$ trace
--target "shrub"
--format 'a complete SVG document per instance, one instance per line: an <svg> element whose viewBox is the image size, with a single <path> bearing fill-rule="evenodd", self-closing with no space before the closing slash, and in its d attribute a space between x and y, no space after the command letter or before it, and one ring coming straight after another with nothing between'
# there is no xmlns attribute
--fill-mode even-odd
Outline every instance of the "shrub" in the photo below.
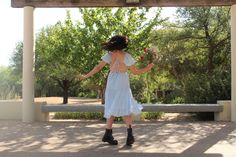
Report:
<svg viewBox="0 0 236 157"><path fill-rule="evenodd" d="M104 116L103 118L103 113L99 112L68 112L56 112L53 118L56 119L80 119L97 120L105 120ZM154 119L158 119L162 117L164 113L162 112L142 112L141 116L141 120L147 119L149 120ZM117 117L116 116L115 121L123 121L122 117Z"/></svg>
<svg viewBox="0 0 236 157"><path fill-rule="evenodd" d="M104 119L103 117L103 113L99 112L92 112L86 113L88 112L84 113L86 112L57 112L56 114L55 112L54 119L96 119L100 120Z"/></svg>
<svg viewBox="0 0 236 157"><path fill-rule="evenodd" d="M164 114L164 112L142 112L141 116L141 120L146 120L144 119L149 120L160 119Z"/></svg>

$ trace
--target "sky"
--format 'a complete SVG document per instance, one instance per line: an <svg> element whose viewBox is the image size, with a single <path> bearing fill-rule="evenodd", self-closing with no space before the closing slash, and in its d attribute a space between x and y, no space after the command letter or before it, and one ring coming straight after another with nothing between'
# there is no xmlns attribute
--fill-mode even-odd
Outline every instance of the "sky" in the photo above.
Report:
<svg viewBox="0 0 236 157"><path fill-rule="evenodd" d="M0 66L8 66L10 63L10 57L11 57L17 42L22 41L23 41L23 8L11 8L11 0L0 0L0 55ZM72 19L76 21L79 19L78 13L78 9L76 8L36 8L34 11L34 30L36 34L42 27L49 25L52 25L59 21L64 21L66 18L66 10L70 10ZM168 17L173 18L174 16L175 8L164 8L162 12L162 16L164 17Z"/></svg>

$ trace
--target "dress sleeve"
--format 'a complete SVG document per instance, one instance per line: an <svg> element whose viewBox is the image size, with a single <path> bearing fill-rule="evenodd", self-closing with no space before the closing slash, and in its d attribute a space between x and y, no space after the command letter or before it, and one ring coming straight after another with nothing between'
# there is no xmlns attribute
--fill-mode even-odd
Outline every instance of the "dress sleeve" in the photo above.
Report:
<svg viewBox="0 0 236 157"><path fill-rule="evenodd" d="M126 53L124 63L125 61L126 66L130 66L134 64L135 62L134 58L130 55L131 54Z"/></svg>
<svg viewBox="0 0 236 157"><path fill-rule="evenodd" d="M111 61L111 54L110 53L106 53L105 55L100 58L105 62L108 63L112 62Z"/></svg>

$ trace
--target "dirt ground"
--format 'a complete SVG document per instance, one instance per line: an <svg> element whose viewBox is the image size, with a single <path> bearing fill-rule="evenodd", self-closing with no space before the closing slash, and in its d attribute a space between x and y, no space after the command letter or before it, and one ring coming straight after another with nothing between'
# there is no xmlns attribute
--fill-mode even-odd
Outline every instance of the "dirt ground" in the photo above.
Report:
<svg viewBox="0 0 236 157"><path fill-rule="evenodd" d="M101 99L94 99L84 98L70 97L68 100L68 104L101 104ZM35 102L42 102L46 101L48 105L49 104L62 104L63 102L63 98L61 97L41 97L39 98L35 98Z"/></svg>

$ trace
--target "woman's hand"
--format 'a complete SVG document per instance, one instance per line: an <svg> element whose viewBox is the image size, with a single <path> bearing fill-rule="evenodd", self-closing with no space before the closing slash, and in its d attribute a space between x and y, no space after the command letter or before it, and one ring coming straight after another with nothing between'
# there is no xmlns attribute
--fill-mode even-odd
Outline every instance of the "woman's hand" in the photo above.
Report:
<svg viewBox="0 0 236 157"><path fill-rule="evenodd" d="M90 72L85 75L81 75L79 78L81 79L79 80L83 80L92 76L101 70L107 63L103 61L100 61L99 64L94 67Z"/></svg>
<svg viewBox="0 0 236 157"><path fill-rule="evenodd" d="M155 64L151 63L147 65L147 67L148 71L152 69L154 65Z"/></svg>
<svg viewBox="0 0 236 157"><path fill-rule="evenodd" d="M81 75L79 78L79 80L83 80L87 78L85 75Z"/></svg>

